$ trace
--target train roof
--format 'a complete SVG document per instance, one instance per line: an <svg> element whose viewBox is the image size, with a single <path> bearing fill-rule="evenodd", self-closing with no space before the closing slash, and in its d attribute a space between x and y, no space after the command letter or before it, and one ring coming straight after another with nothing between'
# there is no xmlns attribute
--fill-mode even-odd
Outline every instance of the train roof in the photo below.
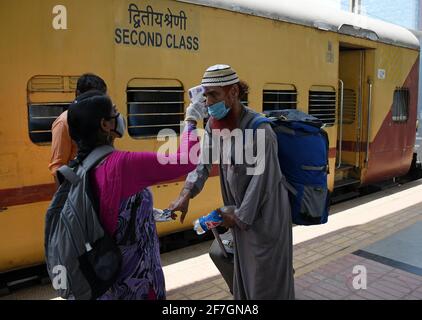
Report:
<svg viewBox="0 0 422 320"><path fill-rule="evenodd" d="M246 14L303 25L323 30L330 31L394 45L415 49L420 49L419 39L406 28L379 20L345 11L320 5L312 0L208 0L179 0L177 1L213 7Z"/></svg>

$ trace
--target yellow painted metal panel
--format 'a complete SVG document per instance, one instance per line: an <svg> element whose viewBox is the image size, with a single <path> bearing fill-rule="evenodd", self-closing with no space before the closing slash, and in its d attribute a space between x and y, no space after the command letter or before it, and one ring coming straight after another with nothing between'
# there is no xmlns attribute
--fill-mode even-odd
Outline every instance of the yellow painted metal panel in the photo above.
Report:
<svg viewBox="0 0 422 320"><path fill-rule="evenodd" d="M267 83L294 84L298 93L298 109L308 112L308 93L312 86L327 86L338 89L338 68L340 43L374 49L367 52L366 76L374 80L374 120L371 124L371 139L376 135L391 106L394 88L401 85L418 57L420 52L298 25L206 7L161 0L138 2L138 8L146 12L149 4L155 13L162 13L162 25L148 26L146 17L139 28L134 27L134 20L130 21L130 1L112 0L65 0L60 3L67 8L67 30L55 30L52 26L54 15L51 10L58 2L51 0L0 1L0 37L5 45L0 52L1 73L0 84L0 189L7 189L54 182L47 168L50 158L50 147L36 145L30 141L28 131L27 104L29 99L34 102L59 99L55 93L35 93L28 96L28 81L35 76L56 75L67 77L65 99L72 99L76 76L90 71L104 78L108 86L110 95L122 114L126 114L126 89L131 80L139 78L164 79L176 79L185 89L185 106L188 102L187 89L198 84L206 67L218 63L226 63L233 66L241 78L250 85L249 104L255 110L262 111L262 91ZM47 203L10 207L7 214L0 213L0 233L2 237L10 236L15 241L11 245L2 238L0 271L11 266L27 265L40 260L42 249L43 218ZM192 219L221 204L218 179L214 178L209 181L205 190L197 199L192 200L191 213ZM116 148L133 151L156 151L162 143L152 139L133 139L127 135L116 141ZM166 207L176 196L182 187L180 183L153 187L156 207ZM181 10L186 14L186 30L167 26L165 19L169 9L173 15L181 16ZM338 126L327 128L331 149L336 148ZM159 226L160 235L180 230L177 222ZM335 158L331 158L330 164L329 187L333 187ZM377 69L385 69L386 79L377 79ZM182 228L191 228L189 221ZM363 102L368 98L364 93Z"/></svg>

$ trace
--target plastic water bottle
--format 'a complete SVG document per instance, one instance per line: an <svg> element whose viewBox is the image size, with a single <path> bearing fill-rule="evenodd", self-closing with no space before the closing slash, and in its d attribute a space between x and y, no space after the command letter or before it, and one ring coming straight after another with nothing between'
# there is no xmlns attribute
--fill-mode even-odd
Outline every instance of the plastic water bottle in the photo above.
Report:
<svg viewBox="0 0 422 320"><path fill-rule="evenodd" d="M199 221L199 219L198 219L194 221L194 230L196 231L197 235L201 235L205 233L206 231L203 230Z"/></svg>
<svg viewBox="0 0 422 320"><path fill-rule="evenodd" d="M218 226L222 223L223 220L221 216L218 212L219 209L213 211L209 214L198 219L194 222L194 229L198 235L204 234L207 231Z"/></svg>

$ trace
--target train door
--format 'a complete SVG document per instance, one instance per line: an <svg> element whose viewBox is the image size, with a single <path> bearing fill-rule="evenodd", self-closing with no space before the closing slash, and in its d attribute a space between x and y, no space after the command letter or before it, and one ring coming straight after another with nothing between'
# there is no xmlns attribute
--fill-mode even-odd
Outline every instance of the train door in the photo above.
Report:
<svg viewBox="0 0 422 320"><path fill-rule="evenodd" d="M339 83L338 106L338 125L335 184L335 188L341 188L349 186L358 185L360 181L361 161L361 156L364 151L362 143L365 139L362 135L363 104L365 79L365 49L344 46L340 46L339 61Z"/></svg>

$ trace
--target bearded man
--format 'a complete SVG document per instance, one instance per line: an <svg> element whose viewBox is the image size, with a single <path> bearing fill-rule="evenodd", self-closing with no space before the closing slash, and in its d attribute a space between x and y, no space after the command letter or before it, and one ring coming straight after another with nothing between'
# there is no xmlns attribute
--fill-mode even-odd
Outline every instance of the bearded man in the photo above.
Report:
<svg viewBox="0 0 422 320"><path fill-rule="evenodd" d="M269 123L262 123L257 130L261 134L254 134L253 143L245 143L245 129L258 114L241 103L241 99L247 89L247 85L239 80L237 73L229 65L216 65L208 68L203 76L202 84L210 117L205 129L205 134L202 142L201 159L196 169L189 174L179 197L169 206L171 210L182 212L182 223L188 210L189 201L200 193L211 171L213 159L218 161L222 196L225 206L229 206L234 210L222 212L223 226L231 229L234 244L233 249L234 254L233 285L232 291L235 299L249 300L262 299L294 299L294 284L292 258L292 225L288 192L283 183L283 175L280 169L277 153L277 138ZM240 157L242 161L238 164L239 155L256 149L256 163L249 163ZM240 132L242 143L231 144L225 142L238 137ZM217 144L219 152L217 159L212 158ZM230 287L230 273L223 274Z"/></svg>

